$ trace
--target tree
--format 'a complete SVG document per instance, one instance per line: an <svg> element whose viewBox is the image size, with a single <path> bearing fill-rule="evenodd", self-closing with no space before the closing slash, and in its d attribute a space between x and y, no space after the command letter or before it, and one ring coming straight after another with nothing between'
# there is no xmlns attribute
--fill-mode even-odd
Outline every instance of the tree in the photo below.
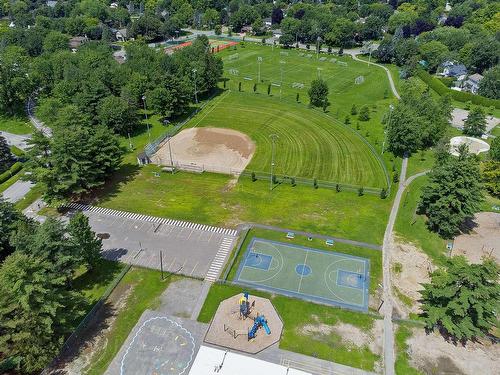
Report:
<svg viewBox="0 0 500 375"><path fill-rule="evenodd" d="M14 158L7 143L6 139L2 136L0 134L0 174L4 172L10 168L10 167L14 162Z"/></svg>
<svg viewBox="0 0 500 375"><path fill-rule="evenodd" d="M428 62L428 66L430 71L434 72L441 63L446 59L449 54L448 47L439 41L434 40L427 43L420 45L419 49L423 59Z"/></svg>
<svg viewBox="0 0 500 375"><path fill-rule="evenodd" d="M481 163L481 170L482 180L486 189L492 195L496 197L500 198L500 161L488 160Z"/></svg>
<svg viewBox="0 0 500 375"><path fill-rule="evenodd" d="M42 136L32 140L34 146L29 152L30 159L25 168L32 172L30 178L44 186L46 201L53 202L65 199L72 195L78 196L104 184L106 180L119 166L123 153L118 140L109 129L101 125L95 126L89 126L84 116L74 107L70 106L61 113L59 122L54 128L53 138L49 141ZM47 146L50 152L46 152Z"/></svg>
<svg viewBox="0 0 500 375"><path fill-rule="evenodd" d="M284 15L282 9L278 7L279 8L274 8L272 11L271 20L272 24L280 24L282 21L284 17Z"/></svg>
<svg viewBox="0 0 500 375"><path fill-rule="evenodd" d="M0 268L0 351L5 357L21 356L21 367L24 373L32 373L41 371L59 351L65 337L71 330L71 323L82 316L83 298L78 294L66 289L66 279L63 273L54 272L52 265L47 259L16 251L6 259Z"/></svg>
<svg viewBox="0 0 500 375"><path fill-rule="evenodd" d="M72 245L78 253L83 263L89 270L94 268L98 263L101 258L102 243L101 239L97 238L95 234L92 230L87 217L83 213L79 212L71 218L68 227L68 231L70 235Z"/></svg>
<svg viewBox="0 0 500 375"><path fill-rule="evenodd" d="M470 136L476 137L480 137L486 130L486 120L484 112L481 107L475 107L469 111L467 118L464 123L463 134Z"/></svg>
<svg viewBox="0 0 500 375"><path fill-rule="evenodd" d="M492 141L490 147L489 154L491 159L495 161L500 161L500 137L495 137Z"/></svg>
<svg viewBox="0 0 500 375"><path fill-rule="evenodd" d="M53 53L59 50L67 50L69 47L69 37L61 32L56 31L52 31L48 33L43 42L43 49L45 53Z"/></svg>
<svg viewBox="0 0 500 375"><path fill-rule="evenodd" d="M13 204L7 201L2 197L0 197L0 259L4 257L14 250L13 247L10 243L10 237L14 230L17 223L21 216L19 212L15 209Z"/></svg>
<svg viewBox="0 0 500 375"><path fill-rule="evenodd" d="M130 37L135 38L141 36L147 41L151 41L156 39L160 37L163 24L159 18L153 14L146 13L138 19L132 23L129 29L129 33Z"/></svg>
<svg viewBox="0 0 500 375"><path fill-rule="evenodd" d="M23 108L25 102L32 90L32 84L30 74L30 62L26 53L22 48L14 46L9 46L5 48L0 48L0 112L13 114L21 108Z"/></svg>
<svg viewBox="0 0 500 375"><path fill-rule="evenodd" d="M370 111L368 106L366 105L365 105L361 107L358 118L362 121L368 121L370 118Z"/></svg>
<svg viewBox="0 0 500 375"><path fill-rule="evenodd" d="M446 267L438 269L431 274L431 282L423 285L424 289L421 293L423 302L422 308L427 329L439 328L458 340L464 341L482 336L490 330L497 323L498 303L500 297L499 268L495 261L490 259L486 260L481 264L469 264L464 256L457 256L446 260Z"/></svg>
<svg viewBox="0 0 500 375"><path fill-rule="evenodd" d="M329 90L326 81L320 79L316 79L311 82L311 86L308 91L309 99L310 97L310 102L312 106L321 107L326 103L328 103L328 96Z"/></svg>
<svg viewBox="0 0 500 375"><path fill-rule="evenodd" d="M263 33L264 27L264 23L261 17L257 17L252 24L252 32L256 35L260 35Z"/></svg>
<svg viewBox="0 0 500 375"><path fill-rule="evenodd" d="M353 104L351 108L351 115L356 115L357 113L357 109L356 104Z"/></svg>
<svg viewBox="0 0 500 375"><path fill-rule="evenodd" d="M131 132L137 127L138 123L137 109L135 106L131 105L121 98L111 95L101 100L97 109L98 116L101 124L116 133L125 135L129 132Z"/></svg>
<svg viewBox="0 0 500 375"><path fill-rule="evenodd" d="M494 99L500 99L500 66L496 64L496 66L486 71L482 80L480 80L478 93L483 96Z"/></svg>
<svg viewBox="0 0 500 375"><path fill-rule="evenodd" d="M429 182L423 189L418 209L419 213L427 215L427 224L430 230L436 232L444 238L451 238L458 233L465 220L473 217L474 213L478 211L483 198L481 187L481 179L478 161L474 155L469 154L466 146L460 146L458 157L449 156L441 160L439 164L436 164L429 174Z"/></svg>
<svg viewBox="0 0 500 375"><path fill-rule="evenodd" d="M331 27L331 31L325 35L325 41L328 46L336 46L344 48L347 48L352 46L354 42L354 37L356 33L357 29L356 24L352 21L348 19L344 18L337 18L333 23Z"/></svg>

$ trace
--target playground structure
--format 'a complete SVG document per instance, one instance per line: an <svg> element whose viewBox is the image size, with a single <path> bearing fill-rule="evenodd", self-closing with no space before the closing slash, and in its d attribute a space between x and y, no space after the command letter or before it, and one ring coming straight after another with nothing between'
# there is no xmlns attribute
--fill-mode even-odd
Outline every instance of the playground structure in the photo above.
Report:
<svg viewBox="0 0 500 375"><path fill-rule="evenodd" d="M243 294L236 295L221 302L208 331L205 337L205 342L216 345L251 353L256 353L279 341L283 327L283 324L276 311L269 300L264 298L254 296L250 297L245 291Z"/></svg>

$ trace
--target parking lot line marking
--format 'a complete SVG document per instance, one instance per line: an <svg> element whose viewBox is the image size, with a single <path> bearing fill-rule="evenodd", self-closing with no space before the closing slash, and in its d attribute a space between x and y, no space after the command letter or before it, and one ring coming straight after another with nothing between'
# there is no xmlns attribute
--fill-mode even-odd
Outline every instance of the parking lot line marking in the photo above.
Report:
<svg viewBox="0 0 500 375"><path fill-rule="evenodd" d="M168 268L167 271L170 271L170 268L173 266L176 259L175 257L172 262Z"/></svg>
<svg viewBox="0 0 500 375"><path fill-rule="evenodd" d="M195 270L198 265L198 261L193 268L190 274L188 275L191 276L192 276Z"/></svg>

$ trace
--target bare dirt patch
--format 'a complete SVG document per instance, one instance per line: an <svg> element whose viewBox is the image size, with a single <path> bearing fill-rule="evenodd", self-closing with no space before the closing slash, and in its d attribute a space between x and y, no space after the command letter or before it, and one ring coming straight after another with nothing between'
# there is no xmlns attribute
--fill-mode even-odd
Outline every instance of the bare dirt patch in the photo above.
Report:
<svg viewBox="0 0 500 375"><path fill-rule="evenodd" d="M464 346L460 344L456 345L448 342L438 333L426 334L423 329L414 328L412 337L407 342L411 359L411 365L428 374L444 375L455 374L473 375L482 374L498 374L498 359L500 356L500 345L493 344L488 341L481 343L478 342L474 343L471 342Z"/></svg>
<svg viewBox="0 0 500 375"><path fill-rule="evenodd" d="M251 160L255 151L255 143L245 134L231 129L203 127L205 128L191 128L183 130L172 138L169 145L168 141L160 148L152 158L153 162L161 165L165 165L169 166L173 165L181 169L193 169L196 167L203 170L220 173L233 174L242 172ZM170 151L172 155L172 161L170 157Z"/></svg>
<svg viewBox="0 0 500 375"><path fill-rule="evenodd" d="M391 277L394 287L402 294L410 299L413 304L406 304L399 298L397 293L394 294L396 305L400 316L404 318L408 317L410 313L421 313L419 300L421 296L419 291L423 289L421 284L430 282L429 274L433 269L430 258L424 253L412 244L406 244L394 242L394 247L391 251Z"/></svg>
<svg viewBox="0 0 500 375"><path fill-rule="evenodd" d="M481 212L476 215L470 229L470 233L461 235L455 238L452 252L452 256L463 255L472 263L481 263L485 257L491 257L500 263L500 214L489 212Z"/></svg>
<svg viewBox="0 0 500 375"><path fill-rule="evenodd" d="M323 337L329 336L333 334L340 337L341 341L348 346L354 346L360 348L367 347L375 354L381 355L382 350L383 324L383 320L375 320L374 326L371 330L367 332L355 326L341 322L334 325L329 325L318 322L315 324L309 324L305 325L300 328L300 334L311 336L316 336L320 341L322 336Z"/></svg>

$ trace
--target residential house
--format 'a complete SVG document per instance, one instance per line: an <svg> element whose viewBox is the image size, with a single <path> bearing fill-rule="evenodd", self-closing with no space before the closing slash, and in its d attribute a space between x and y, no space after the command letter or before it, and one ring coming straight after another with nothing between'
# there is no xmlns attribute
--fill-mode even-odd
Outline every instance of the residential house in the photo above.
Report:
<svg viewBox="0 0 500 375"><path fill-rule="evenodd" d="M479 88L479 84L480 82L483 78L483 76L477 73L476 73L467 77L467 79L463 81L462 86L462 90L464 91L468 91L474 94L477 94Z"/></svg>
<svg viewBox="0 0 500 375"><path fill-rule="evenodd" d="M81 45L88 41L88 39L85 35L84 37L76 36L78 37L74 37L70 38L69 43L69 48L74 52L76 52Z"/></svg>
<svg viewBox="0 0 500 375"><path fill-rule="evenodd" d="M264 18L263 22L265 27L267 30L271 29L272 25L272 21L271 17L266 17L268 18Z"/></svg>
<svg viewBox="0 0 500 375"><path fill-rule="evenodd" d="M122 29L117 30L115 35L116 39L117 40L123 42L127 40L127 30L126 28L122 28Z"/></svg>
<svg viewBox="0 0 500 375"><path fill-rule="evenodd" d="M57 1L49 0L46 3L47 6L51 8L55 8L56 4L57 6Z"/></svg>
<svg viewBox="0 0 500 375"><path fill-rule="evenodd" d="M464 76L468 73L467 72L466 66L455 61L448 60L441 64L441 73L438 73L441 75L445 77L452 77L461 78L459 77Z"/></svg>

